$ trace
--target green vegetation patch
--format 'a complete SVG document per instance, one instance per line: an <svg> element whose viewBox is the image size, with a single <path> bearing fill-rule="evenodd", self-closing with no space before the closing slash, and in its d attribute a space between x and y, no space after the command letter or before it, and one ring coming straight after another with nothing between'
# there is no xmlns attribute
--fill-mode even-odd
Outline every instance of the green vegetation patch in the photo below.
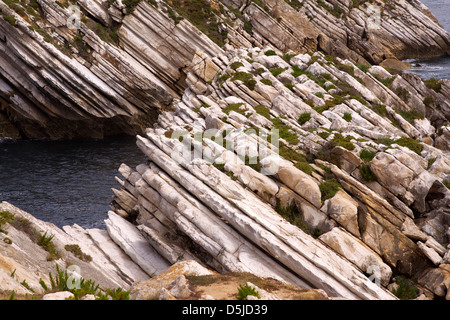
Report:
<svg viewBox="0 0 450 320"><path fill-rule="evenodd" d="M266 85L272 86L272 84L273 84L271 80L267 79L261 79L260 82Z"/></svg>
<svg viewBox="0 0 450 320"><path fill-rule="evenodd" d="M360 157L363 161L368 162L369 162L374 158L376 153L375 152L364 149L360 151Z"/></svg>
<svg viewBox="0 0 450 320"><path fill-rule="evenodd" d="M272 74L275 78L276 77L284 71L288 69L286 68L270 68L269 70Z"/></svg>
<svg viewBox="0 0 450 320"><path fill-rule="evenodd" d="M302 125L311 119L311 114L308 112L304 112L306 113L302 113L299 117L297 121L300 125Z"/></svg>
<svg viewBox="0 0 450 320"><path fill-rule="evenodd" d="M253 75L249 73L240 71L235 73L234 74L231 79L233 81L242 81L250 90L254 90L256 84L256 80L253 79Z"/></svg>
<svg viewBox="0 0 450 320"><path fill-rule="evenodd" d="M352 117L350 113L344 113L343 118L345 120L348 122L350 122L352 119Z"/></svg>
<svg viewBox="0 0 450 320"><path fill-rule="evenodd" d="M281 119L278 117L270 120L273 124L275 128L279 130L279 137L285 140L289 143L295 145L299 143L299 141L298 137L296 133L292 132L293 129L289 126L283 123Z"/></svg>
<svg viewBox="0 0 450 320"><path fill-rule="evenodd" d="M325 178L321 184L320 183L319 188L321 192L321 198L322 202L333 197L341 187L340 183L334 178Z"/></svg>
<svg viewBox="0 0 450 320"><path fill-rule="evenodd" d="M377 180L377 178L370 168L370 166L366 164L363 164L359 169L361 175L363 179L364 180L368 182L375 181Z"/></svg>
<svg viewBox="0 0 450 320"><path fill-rule="evenodd" d="M424 115L419 112L415 110L407 111L397 109L393 109L406 120L412 124L413 124L415 119L424 119Z"/></svg>
<svg viewBox="0 0 450 320"><path fill-rule="evenodd" d="M255 111L260 115L261 115L270 120L270 109L262 105L258 105L254 107Z"/></svg>
<svg viewBox="0 0 450 320"><path fill-rule="evenodd" d="M419 291L416 286L413 285L410 280L409 280L402 276L397 276L399 277L396 277L395 281L398 286L398 287L392 290L392 293L397 296L400 300L408 300L416 298L419 294Z"/></svg>
<svg viewBox="0 0 450 320"><path fill-rule="evenodd" d="M73 254L81 260L84 261L88 262L92 261L92 257L89 255L84 253L81 249L78 244L69 244L65 246L65 250L66 250L73 253Z"/></svg>
<svg viewBox="0 0 450 320"><path fill-rule="evenodd" d="M351 151L355 149L355 145L351 142L352 137L350 136L345 137L341 134L339 133L335 133L332 141L336 143L337 146L340 146L350 151Z"/></svg>
<svg viewBox="0 0 450 320"><path fill-rule="evenodd" d="M306 223L303 216L300 213L295 202L287 206L283 206L279 203L275 206L275 210L279 214L290 223L296 226L306 233L313 236L317 238L320 234L319 230L317 229L312 232Z"/></svg>
<svg viewBox="0 0 450 320"><path fill-rule="evenodd" d="M7 22L13 26L16 26L17 21L16 20L14 16L9 15L5 15L4 17L3 15L3 19Z"/></svg>
<svg viewBox="0 0 450 320"><path fill-rule="evenodd" d="M441 82L437 79L433 78L427 79L429 80L424 81L425 86L429 88L434 90L435 92L439 93L441 89Z"/></svg>
<svg viewBox="0 0 450 320"><path fill-rule="evenodd" d="M236 296L236 299L239 300L246 300L248 295L254 296L258 298L260 298L260 296L258 292L252 287L247 284L244 285L240 284L238 288L238 292Z"/></svg>
<svg viewBox="0 0 450 320"><path fill-rule="evenodd" d="M423 146L420 142L412 138L407 137L403 137L396 140L395 139L395 143L401 146L406 147L418 154L420 155L420 154L423 150L424 147Z"/></svg>
<svg viewBox="0 0 450 320"><path fill-rule="evenodd" d="M227 37L227 32L221 29L220 24L222 23L217 18L218 11L212 8L210 0L180 0L178 1L167 1L177 12L180 15L188 20L201 31L209 37L214 42L221 47L225 44L225 40ZM138 0L131 0L134 1Z"/></svg>
<svg viewBox="0 0 450 320"><path fill-rule="evenodd" d="M230 66L231 69L235 70L240 67L245 65L242 64L242 62L238 61L235 62L231 63Z"/></svg>
<svg viewBox="0 0 450 320"><path fill-rule="evenodd" d="M273 56L277 55L275 51L273 50L267 50L267 51L263 53L267 56Z"/></svg>
<svg viewBox="0 0 450 320"><path fill-rule="evenodd" d="M236 103L234 104L229 104L224 108L222 110L223 113L229 114L229 112L233 111L243 115L247 117L249 117L250 116L245 113L247 110L240 109L242 108L240 107L244 105L244 103Z"/></svg>

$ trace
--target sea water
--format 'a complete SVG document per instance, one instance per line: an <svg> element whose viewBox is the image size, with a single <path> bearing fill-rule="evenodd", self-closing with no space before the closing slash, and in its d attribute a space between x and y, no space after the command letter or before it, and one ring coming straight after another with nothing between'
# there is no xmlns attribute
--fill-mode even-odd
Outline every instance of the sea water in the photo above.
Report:
<svg viewBox="0 0 450 320"><path fill-rule="evenodd" d="M420 76L424 79L436 78L437 79L450 79L450 57L447 57L432 59L405 60L414 66L408 71L416 74ZM450 0L422 0L421 2L427 6L447 32L450 32Z"/></svg>
<svg viewBox="0 0 450 320"><path fill-rule="evenodd" d="M120 188L114 177L120 175L117 171L122 162L134 167L145 162L145 156L136 146L135 137L116 137L100 141L18 141L4 140L0 141L0 201L6 201L28 212L41 220L51 222L60 227L67 225L77 224L85 228L104 228L104 224L113 194L111 188Z"/></svg>

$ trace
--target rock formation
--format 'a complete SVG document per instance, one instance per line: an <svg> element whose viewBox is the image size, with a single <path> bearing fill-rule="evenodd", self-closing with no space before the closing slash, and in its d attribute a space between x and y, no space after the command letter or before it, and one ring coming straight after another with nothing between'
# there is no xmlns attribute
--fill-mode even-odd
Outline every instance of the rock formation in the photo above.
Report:
<svg viewBox="0 0 450 320"><path fill-rule="evenodd" d="M290 50L296 53L314 52L318 50L356 62L380 64L387 59L439 56L449 52L450 38L425 7L418 1L323 1L310 0L216 1L183 1L179 2L157 1L109 1L103 0L70 2L65 0L0 1L0 18L1 78L0 137L65 139L84 138L99 138L121 133L133 134L140 133L157 120L157 114L172 107L174 99L180 98L190 79L188 69L197 51L201 50L205 57L214 58L233 47L271 46L279 52L286 53Z"/></svg>
<svg viewBox="0 0 450 320"><path fill-rule="evenodd" d="M122 188L116 191L112 208L120 215L134 222L156 250L173 264L188 256L218 271L244 271L277 278L308 288L321 288L330 295L354 299L389 299L392 295L383 289L397 276L418 277L420 286L441 296L442 285L430 284L425 280L438 270L445 273L446 262L442 259L446 251L450 191L447 187L450 170L447 150L438 149L428 144L437 129L408 100L425 100L411 91L407 102L393 84L420 81L427 95L435 94L444 105L446 97L426 87L418 77L409 75L391 75L385 69L361 70L348 60L333 59L320 53L295 55L287 62L270 48L229 51L215 60L220 70L212 82L191 85L174 105L175 111L161 113L156 124L137 139L137 144L150 160L134 170L123 164L119 170L125 180L118 179ZM277 128L280 139L278 148L270 144L273 140L266 138ZM425 113L438 112L441 120L448 119L448 114L426 105ZM425 132L422 127L424 122L431 131ZM380 286L372 286L374 277ZM449 82L442 80L443 87Z"/></svg>
<svg viewBox="0 0 450 320"><path fill-rule="evenodd" d="M172 6L164 2L142 1L132 11L120 2L79 1L85 15L79 34L60 26L69 11L51 1L37 1L45 16L45 23L53 25L58 36L79 45L77 51L66 56L57 49L57 43L47 43L26 19L20 18L0 3L2 11L16 17L15 23L0 21L1 32L11 31L0 44L11 61L2 71L3 90L0 120L7 125L4 130L28 137L64 138L74 134L72 124L104 123L104 130L90 129L98 135L116 126L137 133L137 145L149 160L133 169L123 163L106 224L107 232L65 226L65 232L55 231L65 244L80 238L82 250L100 251L98 261L107 260L117 285L126 285L163 274L168 267L188 261L219 273L245 272L286 282L305 289L321 289L330 297L353 299L397 299L391 290L405 279L417 279L418 292L427 298L450 297L449 269L450 209L450 83L447 79L423 81L420 77L375 65L387 59L442 55L449 51L450 38L419 1L243 1L210 1L201 9L188 10L189 0ZM109 44L88 27L92 22L118 29L104 38L116 44ZM40 56L30 55L36 46L45 51ZM156 294L170 298L168 287ZM17 42L18 33L29 40ZM56 106L44 100L62 101ZM60 132L57 125L69 126ZM29 71L18 73L20 67Z"/></svg>

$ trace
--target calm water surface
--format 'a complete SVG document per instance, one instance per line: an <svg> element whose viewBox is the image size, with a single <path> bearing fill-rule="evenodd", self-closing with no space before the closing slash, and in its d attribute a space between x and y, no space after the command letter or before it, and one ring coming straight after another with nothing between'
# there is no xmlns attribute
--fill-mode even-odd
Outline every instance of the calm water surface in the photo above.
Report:
<svg viewBox="0 0 450 320"><path fill-rule="evenodd" d="M119 184L115 181L114 176L121 176L117 171L121 163L126 163L133 167L145 161L145 157L136 146L134 137L121 137L100 141L84 141L56 142L42 141L0 142L0 201L7 201L32 214L37 218L54 223L59 227L76 223L86 228L104 228L104 223L112 196L111 187L119 188Z"/></svg>
<svg viewBox="0 0 450 320"><path fill-rule="evenodd" d="M414 67L408 71L419 75L425 79L433 78L440 79L450 79L450 57L443 58L434 59L416 60L408 60ZM438 20L440 24L444 27L447 32L450 32L450 0L421 0L422 3L426 5L435 16Z"/></svg>

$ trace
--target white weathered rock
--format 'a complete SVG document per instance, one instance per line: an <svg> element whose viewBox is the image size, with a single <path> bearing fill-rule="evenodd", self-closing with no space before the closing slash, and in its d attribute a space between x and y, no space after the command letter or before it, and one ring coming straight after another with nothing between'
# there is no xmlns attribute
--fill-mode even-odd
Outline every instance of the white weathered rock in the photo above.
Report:
<svg viewBox="0 0 450 320"><path fill-rule="evenodd" d="M42 297L42 300L66 300L74 297L73 293L72 293L68 291L62 291L58 292L52 293L47 294Z"/></svg>
<svg viewBox="0 0 450 320"><path fill-rule="evenodd" d="M352 199L349 195L341 190L339 190L332 198L325 201L323 209L327 212L328 215L337 222L348 231L357 237L360 237L360 234L358 224L358 215L357 217L358 209L358 203Z"/></svg>
<svg viewBox="0 0 450 320"><path fill-rule="evenodd" d="M410 238L416 240L425 241L429 238L428 237L425 233L421 231L411 218L407 217L406 217L401 229L402 232Z"/></svg>
<svg viewBox="0 0 450 320"><path fill-rule="evenodd" d="M383 261L377 254L360 241L345 232L339 228L333 228L332 230L320 236L319 239L322 241L356 265L367 274L371 275L371 279L385 287L389 282L392 274L391 268L386 264Z"/></svg>
<svg viewBox="0 0 450 320"><path fill-rule="evenodd" d="M149 276L154 276L164 271L170 266L168 262L157 253L148 243L141 233L129 222L120 217L112 211L108 211L108 218L105 222L108 232L112 239L126 252L128 256L144 270Z"/></svg>
<svg viewBox="0 0 450 320"><path fill-rule="evenodd" d="M423 243L420 240L417 244L418 246L425 255L437 266L441 263L442 259L442 257L433 249L427 246Z"/></svg>
<svg viewBox="0 0 450 320"><path fill-rule="evenodd" d="M320 208L321 204L321 194L318 186L316 182L308 175L293 166L280 166L277 175L281 181L305 199L318 208Z"/></svg>

